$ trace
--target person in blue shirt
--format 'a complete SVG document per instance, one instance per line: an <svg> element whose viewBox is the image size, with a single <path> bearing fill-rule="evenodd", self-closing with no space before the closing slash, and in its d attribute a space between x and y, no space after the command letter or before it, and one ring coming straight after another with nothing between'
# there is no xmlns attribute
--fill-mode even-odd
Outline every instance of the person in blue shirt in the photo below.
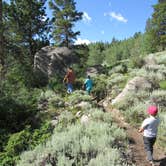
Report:
<svg viewBox="0 0 166 166"><path fill-rule="evenodd" d="M92 90L93 83L89 75L88 74L87 78L84 83L85 90L87 91L89 95L91 94L91 90Z"/></svg>

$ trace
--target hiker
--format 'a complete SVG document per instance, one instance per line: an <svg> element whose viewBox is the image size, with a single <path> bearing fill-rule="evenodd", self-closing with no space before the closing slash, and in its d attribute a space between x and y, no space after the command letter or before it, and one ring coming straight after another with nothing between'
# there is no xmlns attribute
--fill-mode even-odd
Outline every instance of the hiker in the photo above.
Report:
<svg viewBox="0 0 166 166"><path fill-rule="evenodd" d="M73 84L75 80L75 75L73 71L72 67L69 67L67 70L67 72L63 80L64 83L67 83L67 93L72 93L73 91Z"/></svg>
<svg viewBox="0 0 166 166"><path fill-rule="evenodd" d="M147 154L147 160L151 163L149 164L154 165L153 156L153 146L156 140L157 135L157 131L159 123L159 118L157 116L158 110L157 106L156 106L153 105L148 107L147 112L150 116L151 117L146 118L143 122L139 130L140 133L143 132L143 135L144 147Z"/></svg>
<svg viewBox="0 0 166 166"><path fill-rule="evenodd" d="M84 83L85 90L86 90L89 95L90 95L92 89L93 83L91 79L90 75L88 75Z"/></svg>

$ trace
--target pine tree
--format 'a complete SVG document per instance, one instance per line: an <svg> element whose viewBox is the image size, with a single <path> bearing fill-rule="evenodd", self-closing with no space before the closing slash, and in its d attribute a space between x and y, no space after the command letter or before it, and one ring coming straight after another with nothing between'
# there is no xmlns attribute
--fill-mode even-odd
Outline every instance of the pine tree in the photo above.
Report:
<svg viewBox="0 0 166 166"><path fill-rule="evenodd" d="M152 16L152 21L154 28L152 32L154 38L155 38L157 46L160 46L163 51L166 47L166 1L160 0L158 1L160 2L156 5L154 5L154 12Z"/></svg>
<svg viewBox="0 0 166 166"><path fill-rule="evenodd" d="M46 1L47 0L23 0L25 1L19 0L11 0L9 9L8 18L10 21L10 25L11 25L10 29L12 36L13 43L15 43L16 47L24 51L28 57L30 64L33 65L34 57L34 55L38 49L43 46L43 45L48 44L47 36L47 32L46 31L48 27L48 19L46 19L45 9L44 5Z"/></svg>
<svg viewBox="0 0 166 166"><path fill-rule="evenodd" d="M157 4L153 6L154 8L154 14L153 12L152 17L147 20L146 25L146 31L144 37L144 44L146 45L145 50L146 53L149 53L164 50L166 46L166 0L159 0Z"/></svg>
<svg viewBox="0 0 166 166"><path fill-rule="evenodd" d="M82 19L82 12L78 12L76 9L76 3L73 1L75 0L53 0L49 2L50 6L50 7L53 11L53 37L57 45L59 45L69 47L71 46L76 38L76 36L80 34L80 32L79 31L75 32L71 29L74 27L74 23L79 20Z"/></svg>
<svg viewBox="0 0 166 166"><path fill-rule="evenodd" d="M159 0L159 4L160 3L166 2L166 0Z"/></svg>
<svg viewBox="0 0 166 166"><path fill-rule="evenodd" d="M3 13L2 6L2 0L0 0L0 74L2 77L2 70L4 66L4 58L3 43L3 24L2 11Z"/></svg>

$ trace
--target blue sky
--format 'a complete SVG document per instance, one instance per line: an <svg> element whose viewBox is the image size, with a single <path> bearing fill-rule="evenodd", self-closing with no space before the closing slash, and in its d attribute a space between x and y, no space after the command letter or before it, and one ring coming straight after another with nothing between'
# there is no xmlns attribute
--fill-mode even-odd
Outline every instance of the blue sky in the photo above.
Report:
<svg viewBox="0 0 166 166"><path fill-rule="evenodd" d="M80 21L75 24L74 30L78 30L82 33L81 34L78 38L77 43L86 42L86 43L100 41L107 42L111 42L112 38L115 37L116 39L123 40L123 39L131 37L136 32L144 32L146 23L146 20L151 16L153 12L153 8L152 5L156 4L158 0L75 0L77 10L82 12L84 13L83 18L84 19ZM47 10L48 16L51 16L51 12Z"/></svg>

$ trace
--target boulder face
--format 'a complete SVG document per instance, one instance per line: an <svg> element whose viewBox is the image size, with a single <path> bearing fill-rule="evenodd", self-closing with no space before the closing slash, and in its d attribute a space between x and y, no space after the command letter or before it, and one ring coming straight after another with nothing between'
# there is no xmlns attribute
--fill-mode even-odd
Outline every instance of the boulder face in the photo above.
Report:
<svg viewBox="0 0 166 166"><path fill-rule="evenodd" d="M94 66L88 67L86 73L86 75L95 76L98 74L104 73L104 67L101 65L96 65Z"/></svg>
<svg viewBox="0 0 166 166"><path fill-rule="evenodd" d="M139 90L151 89L153 85L151 85L153 84L146 79L147 78L141 77L136 77L134 78L127 83L127 84L121 93L113 100L112 99L112 104L115 104L119 102L125 98L125 96L126 96L131 92L135 92L135 93Z"/></svg>
<svg viewBox="0 0 166 166"><path fill-rule="evenodd" d="M45 76L49 78L50 77L56 75L54 74L62 75L66 72L66 68L75 63L77 63L79 62L79 58L75 55L73 50L71 50L66 47L58 47L56 48L51 46L48 46L44 47L39 51L35 54L34 61L34 70L40 72Z"/></svg>

